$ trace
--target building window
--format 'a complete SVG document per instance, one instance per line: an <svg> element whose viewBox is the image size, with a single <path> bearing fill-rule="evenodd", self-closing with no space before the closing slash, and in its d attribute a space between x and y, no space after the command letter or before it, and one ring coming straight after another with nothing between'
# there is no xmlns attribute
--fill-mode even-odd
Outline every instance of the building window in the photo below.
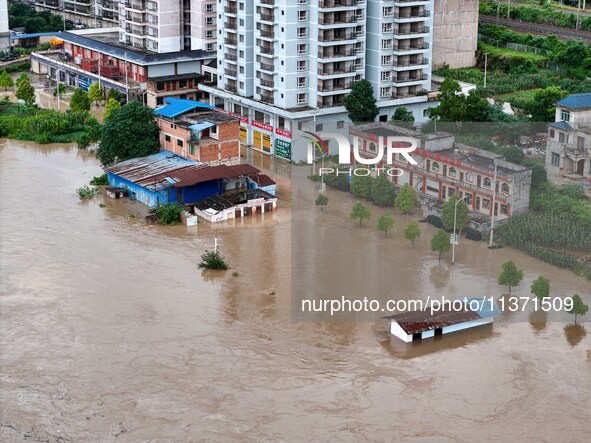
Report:
<svg viewBox="0 0 591 443"><path fill-rule="evenodd" d="M451 167L450 166L448 173L450 177L456 177L456 172L455 168Z"/></svg>
<svg viewBox="0 0 591 443"><path fill-rule="evenodd" d="M297 53L301 55L309 53L308 52L308 48L307 44L298 44L297 47Z"/></svg>
<svg viewBox="0 0 591 443"><path fill-rule="evenodd" d="M187 86L187 81L185 80L180 80L179 83L179 88L186 88Z"/></svg>
<svg viewBox="0 0 591 443"><path fill-rule="evenodd" d="M392 95L392 91L391 87L381 87L380 90L380 97L391 97Z"/></svg>
<svg viewBox="0 0 591 443"><path fill-rule="evenodd" d="M383 7L382 12L382 16L385 17L392 17L393 15L394 8L390 6L386 6L388 7Z"/></svg>
<svg viewBox="0 0 591 443"><path fill-rule="evenodd" d="M490 200L486 199L483 199L482 202L482 207L485 209L490 209Z"/></svg>
<svg viewBox="0 0 591 443"><path fill-rule="evenodd" d="M303 104L307 103L307 96L304 92L303 94L297 94L296 99L297 100L297 104Z"/></svg>
<svg viewBox="0 0 591 443"><path fill-rule="evenodd" d="M502 192L508 194L509 192L509 185L507 183L503 183L501 186L501 188Z"/></svg>
<svg viewBox="0 0 591 443"><path fill-rule="evenodd" d="M565 110L561 110L561 121L569 122L570 120L570 111Z"/></svg>
<svg viewBox="0 0 591 443"><path fill-rule="evenodd" d="M177 144L179 147L183 147L183 140L179 139L177 139Z"/></svg>
<svg viewBox="0 0 591 443"><path fill-rule="evenodd" d="M484 178L483 183L484 187L491 187L491 180L488 178Z"/></svg>
<svg viewBox="0 0 591 443"><path fill-rule="evenodd" d="M346 122L342 121L337 121L337 129L343 129L344 127L344 123Z"/></svg>
<svg viewBox="0 0 591 443"><path fill-rule="evenodd" d="M298 28L297 31L297 37L300 38L307 38L308 36L308 29L306 28Z"/></svg>
<svg viewBox="0 0 591 443"><path fill-rule="evenodd" d="M388 55L385 55L381 57L381 65L391 65L392 63L392 56Z"/></svg>
<svg viewBox="0 0 591 443"><path fill-rule="evenodd" d="M560 155L557 153L552 152L551 161L552 166L559 167L560 165Z"/></svg>
<svg viewBox="0 0 591 443"><path fill-rule="evenodd" d="M390 81L391 79L391 71L385 71L381 72L381 81Z"/></svg>
<svg viewBox="0 0 591 443"><path fill-rule="evenodd" d="M501 214L507 215L508 213L508 207L507 205L501 204L500 206L500 210Z"/></svg>
<svg viewBox="0 0 591 443"><path fill-rule="evenodd" d="M195 147L196 146L192 145L190 147L190 153L191 155L195 155Z"/></svg>
<svg viewBox="0 0 591 443"><path fill-rule="evenodd" d="M585 150L585 138L581 136L578 136L577 141L577 149L583 151Z"/></svg>
<svg viewBox="0 0 591 443"><path fill-rule="evenodd" d="M550 138L553 139L554 139L555 135L555 132L552 128L550 131Z"/></svg>
<svg viewBox="0 0 591 443"><path fill-rule="evenodd" d="M324 131L323 130L323 124L316 124L315 131L318 132Z"/></svg>
<svg viewBox="0 0 591 443"><path fill-rule="evenodd" d="M297 80L297 87L299 88L306 87L307 81L306 77L298 77Z"/></svg>
<svg viewBox="0 0 591 443"><path fill-rule="evenodd" d="M432 171L435 172L439 172L439 164L436 162L435 161L432 165Z"/></svg>
<svg viewBox="0 0 591 443"><path fill-rule="evenodd" d="M161 91L165 89L165 84L162 82L157 82L156 89L159 91Z"/></svg>
<svg viewBox="0 0 591 443"><path fill-rule="evenodd" d="M565 138L566 140L565 134L563 132L559 132L559 142L561 143L565 143Z"/></svg>
<svg viewBox="0 0 591 443"><path fill-rule="evenodd" d="M297 63L297 71L303 71L307 70L307 61L305 60L298 60Z"/></svg>
<svg viewBox="0 0 591 443"><path fill-rule="evenodd" d="M165 135L165 140L166 142L170 142L171 141L171 137L169 135Z"/></svg>
<svg viewBox="0 0 591 443"><path fill-rule="evenodd" d="M472 183L474 179L474 177L472 173L467 173L466 176L466 181Z"/></svg>
<svg viewBox="0 0 591 443"><path fill-rule="evenodd" d="M307 21L308 17L307 16L307 11L298 11L297 21Z"/></svg>
<svg viewBox="0 0 591 443"><path fill-rule="evenodd" d="M369 151L374 152L376 152L376 147L375 143L370 143L369 146Z"/></svg>

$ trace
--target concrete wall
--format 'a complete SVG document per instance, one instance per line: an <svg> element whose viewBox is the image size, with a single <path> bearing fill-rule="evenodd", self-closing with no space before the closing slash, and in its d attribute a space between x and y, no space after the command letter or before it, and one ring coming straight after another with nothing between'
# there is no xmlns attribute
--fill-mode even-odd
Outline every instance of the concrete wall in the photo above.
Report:
<svg viewBox="0 0 591 443"><path fill-rule="evenodd" d="M478 15L479 2L475 0L437 0L435 4L435 12L433 22L433 60L432 65L434 69L441 67L445 62L452 68L467 67L475 65L475 52L477 47Z"/></svg>

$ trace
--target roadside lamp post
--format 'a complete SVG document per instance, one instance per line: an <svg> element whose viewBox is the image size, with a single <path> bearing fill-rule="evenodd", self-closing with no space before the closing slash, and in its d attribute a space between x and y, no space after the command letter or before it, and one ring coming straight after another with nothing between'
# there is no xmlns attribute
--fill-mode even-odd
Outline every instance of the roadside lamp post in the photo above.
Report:
<svg viewBox="0 0 591 443"><path fill-rule="evenodd" d="M218 242L219 238L218 236L214 236L214 251L217 255L218 251Z"/></svg>
<svg viewBox="0 0 591 443"><path fill-rule="evenodd" d="M484 53L485 60L484 69L484 76L483 87L486 88L487 80L487 62L489 53Z"/></svg>
<svg viewBox="0 0 591 443"><path fill-rule="evenodd" d="M457 212L457 208L459 203L465 201L465 200L468 196L469 195L465 195L465 196L457 200L456 201L454 207L454 223L453 230L452 251L452 266L455 262L455 247L457 242L456 238Z"/></svg>

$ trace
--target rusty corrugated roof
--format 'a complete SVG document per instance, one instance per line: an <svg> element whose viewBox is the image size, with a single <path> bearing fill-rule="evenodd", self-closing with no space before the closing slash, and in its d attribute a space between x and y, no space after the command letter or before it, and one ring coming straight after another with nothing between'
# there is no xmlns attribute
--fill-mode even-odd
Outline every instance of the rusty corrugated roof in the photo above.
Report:
<svg viewBox="0 0 591 443"><path fill-rule="evenodd" d="M438 329L456 324L479 319L481 318L478 312L471 309L467 306L463 310L441 309L440 311L431 313L430 309L403 313L384 317L387 319L396 321L407 335L411 335L431 330Z"/></svg>

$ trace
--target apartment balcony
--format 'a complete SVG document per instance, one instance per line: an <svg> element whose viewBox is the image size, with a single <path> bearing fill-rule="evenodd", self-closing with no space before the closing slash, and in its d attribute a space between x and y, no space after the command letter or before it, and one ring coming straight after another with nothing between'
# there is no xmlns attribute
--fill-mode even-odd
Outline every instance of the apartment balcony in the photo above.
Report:
<svg viewBox="0 0 591 443"><path fill-rule="evenodd" d="M322 60L334 60L339 59L356 58L356 51L353 49L347 49L345 50L341 50L337 51L329 50L320 51L318 54L318 58Z"/></svg>
<svg viewBox="0 0 591 443"><path fill-rule="evenodd" d="M237 40L236 38L225 38L224 40L224 44L227 45L233 46L237 46L238 41Z"/></svg>
<svg viewBox="0 0 591 443"><path fill-rule="evenodd" d="M392 76L392 82L396 85L406 85L414 83L419 83L424 81L428 79L428 74L424 73L420 73L422 74L399 76Z"/></svg>
<svg viewBox="0 0 591 443"><path fill-rule="evenodd" d="M225 75L228 76L236 78L238 73L237 70L227 69L225 69L224 72Z"/></svg>
<svg viewBox="0 0 591 443"><path fill-rule="evenodd" d="M146 5L144 1L126 1L125 4L126 8L133 10L142 11L146 9Z"/></svg>
<svg viewBox="0 0 591 443"><path fill-rule="evenodd" d="M430 17L431 13L429 10L422 10L424 11L412 12L413 11L394 12L394 13L393 17L400 20L400 21L404 21L408 20L411 21L415 19L421 19Z"/></svg>
<svg viewBox="0 0 591 443"><path fill-rule="evenodd" d="M233 21L224 22L224 29L227 30L236 31L237 29L237 23L235 20Z"/></svg>
<svg viewBox="0 0 591 443"><path fill-rule="evenodd" d="M328 45L342 44L346 41L351 41L351 43L355 43L357 38L355 32L349 32L334 34L336 33L320 33L319 38L318 44L323 46Z"/></svg>
<svg viewBox="0 0 591 443"><path fill-rule="evenodd" d="M328 99L320 101L317 102L317 107L320 108L326 108L339 107L344 106L344 96L342 97L337 98L339 99Z"/></svg>
<svg viewBox="0 0 591 443"><path fill-rule="evenodd" d="M415 6L424 5L430 3L430 0L394 0L393 2L394 6L404 7L411 6Z"/></svg>
<svg viewBox="0 0 591 443"><path fill-rule="evenodd" d="M392 33L393 33L395 37L399 36L403 36L400 38L407 38L406 36L410 35L427 34L431 31L429 27L418 27L420 28L410 29L393 29Z"/></svg>
<svg viewBox="0 0 591 443"><path fill-rule="evenodd" d="M274 98L273 94L266 94L260 93L260 101L264 103L273 104L274 104Z"/></svg>
<svg viewBox="0 0 591 443"><path fill-rule="evenodd" d="M357 23L357 18L353 15L349 16L336 16L318 17L318 24L321 26L349 25Z"/></svg>
<svg viewBox="0 0 591 443"><path fill-rule="evenodd" d="M259 37L263 39L274 41L278 40L277 39L273 30L260 30L259 28L258 33L259 31Z"/></svg>
<svg viewBox="0 0 591 443"><path fill-rule="evenodd" d="M318 8L323 9L328 9L349 8L354 7L359 3L355 0L320 0Z"/></svg>
<svg viewBox="0 0 591 443"><path fill-rule="evenodd" d="M423 89L420 89L413 92L409 92L401 93L396 92L392 94L392 98L395 99L403 99L415 97L425 95L429 92L428 91Z"/></svg>
<svg viewBox="0 0 591 443"><path fill-rule="evenodd" d="M318 77L336 77L346 75L350 75L351 73L355 73L356 69L354 65L341 68L318 69Z"/></svg>
<svg viewBox="0 0 591 443"><path fill-rule="evenodd" d="M264 88L272 90L276 89L275 84L276 83L272 80L262 79L263 78L259 79L259 86Z"/></svg>
<svg viewBox="0 0 591 443"><path fill-rule="evenodd" d="M266 5L266 7L270 7L274 8L278 6L275 4L275 0L260 0L260 2L262 5Z"/></svg>
<svg viewBox="0 0 591 443"><path fill-rule="evenodd" d="M148 23L146 19L145 14L141 14L135 13L130 14L128 13L125 18L125 21L135 23L141 24Z"/></svg>
<svg viewBox="0 0 591 443"><path fill-rule="evenodd" d="M226 84L224 90L229 91L227 92L237 93L237 86L233 84Z"/></svg>
<svg viewBox="0 0 591 443"><path fill-rule="evenodd" d="M261 63L259 63L260 69L268 72L273 73L275 72L275 69L273 64Z"/></svg>
<svg viewBox="0 0 591 443"><path fill-rule="evenodd" d="M317 86L317 92L321 95L341 94L350 92L353 82L345 82L345 83L321 85Z"/></svg>
<svg viewBox="0 0 591 443"><path fill-rule="evenodd" d="M276 57L276 55L273 46L258 46L259 52L264 55L268 57Z"/></svg>
<svg viewBox="0 0 591 443"><path fill-rule="evenodd" d="M238 59L237 55L229 54L224 54L223 60L234 63L236 63Z"/></svg>
<svg viewBox="0 0 591 443"><path fill-rule="evenodd" d="M421 51L429 49L429 43L425 42L414 44L404 44L394 45L391 49L395 54L400 55L405 53L409 53Z"/></svg>
<svg viewBox="0 0 591 443"><path fill-rule="evenodd" d="M224 7L224 12L227 14L237 14L237 8L235 7Z"/></svg>
<svg viewBox="0 0 591 443"><path fill-rule="evenodd" d="M275 22L275 15L273 14L260 13L259 15L261 21L273 23Z"/></svg>

